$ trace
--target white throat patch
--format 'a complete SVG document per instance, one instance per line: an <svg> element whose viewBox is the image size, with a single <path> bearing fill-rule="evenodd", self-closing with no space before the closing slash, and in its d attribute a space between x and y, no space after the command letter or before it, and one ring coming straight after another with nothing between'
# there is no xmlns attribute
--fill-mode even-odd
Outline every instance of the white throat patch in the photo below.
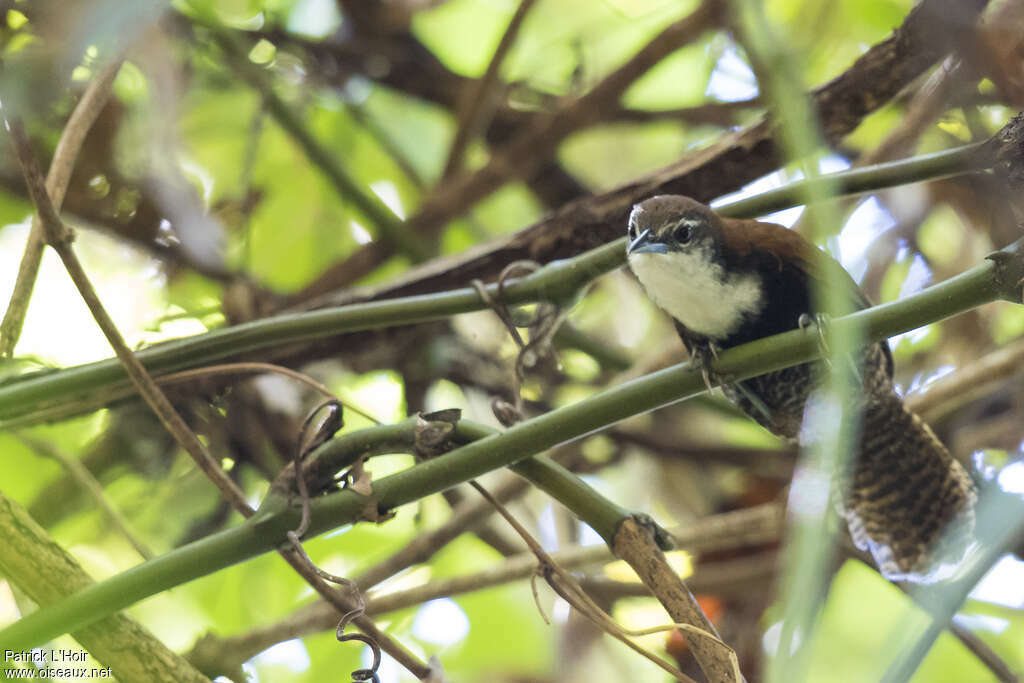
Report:
<svg viewBox="0 0 1024 683"><path fill-rule="evenodd" d="M760 308L762 293L758 278L752 274L727 276L721 266L711 261L706 249L692 248L688 251L663 254L642 252L629 255L629 264L650 297L655 303L690 330L713 339L724 338L737 330L743 321L744 315L755 312Z"/></svg>

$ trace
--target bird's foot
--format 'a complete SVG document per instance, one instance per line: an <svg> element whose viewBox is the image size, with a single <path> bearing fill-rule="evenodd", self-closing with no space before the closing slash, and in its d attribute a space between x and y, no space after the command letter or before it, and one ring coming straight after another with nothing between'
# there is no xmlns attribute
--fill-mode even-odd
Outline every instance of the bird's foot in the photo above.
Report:
<svg viewBox="0 0 1024 683"><path fill-rule="evenodd" d="M715 371L711 368L713 361L718 360L718 347L712 342L708 342L707 344L691 349L691 361L696 369L700 371L706 387L710 391L716 386L728 383L725 377Z"/></svg>
<svg viewBox="0 0 1024 683"><path fill-rule="evenodd" d="M832 368L834 359L828 340L831 334L832 317L822 313L808 314L804 313L799 316L798 325L800 329L805 330L811 327L815 328L820 355L822 360L827 367ZM849 370L856 377L859 373L858 363L850 356L844 356Z"/></svg>
<svg viewBox="0 0 1024 683"><path fill-rule="evenodd" d="M771 421L771 412L763 400L753 391L741 381L735 381L730 377L722 373L717 372L711 369L712 361L717 360L719 349L712 341L691 351L691 359L695 367L700 370L706 386L709 391L715 386L728 385L737 393L742 395L766 420Z"/></svg>
<svg viewBox="0 0 1024 683"><path fill-rule="evenodd" d="M831 318L825 314L819 313L812 314L802 313L798 319L798 327L802 330L806 330L812 327L815 328L819 350L823 359L827 364L831 364L830 357L831 353L827 339L831 322Z"/></svg>

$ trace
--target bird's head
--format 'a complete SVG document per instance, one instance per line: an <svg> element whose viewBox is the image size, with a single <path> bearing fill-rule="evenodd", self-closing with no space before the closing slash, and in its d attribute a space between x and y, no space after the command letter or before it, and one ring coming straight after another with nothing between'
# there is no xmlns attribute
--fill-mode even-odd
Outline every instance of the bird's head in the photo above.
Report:
<svg viewBox="0 0 1024 683"><path fill-rule="evenodd" d="M722 233L722 221L709 207L687 197L675 195L660 195L634 205L629 218L627 253L631 261L644 254L658 254L670 256L674 253L705 252L706 258L716 258Z"/></svg>
<svg viewBox="0 0 1024 683"><path fill-rule="evenodd" d="M634 205L629 218L627 255L629 264L652 300L692 332L714 339L726 338L741 325L745 317L760 310L763 297L761 280L757 273L738 270L727 265L733 261L727 253L726 222L708 207L690 198L676 195L660 195Z"/></svg>

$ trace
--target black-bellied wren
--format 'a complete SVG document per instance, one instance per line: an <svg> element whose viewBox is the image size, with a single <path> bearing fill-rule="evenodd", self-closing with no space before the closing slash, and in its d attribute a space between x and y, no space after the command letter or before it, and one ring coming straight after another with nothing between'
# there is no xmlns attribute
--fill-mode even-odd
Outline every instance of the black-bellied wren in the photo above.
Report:
<svg viewBox="0 0 1024 683"><path fill-rule="evenodd" d="M707 369L714 352L799 327L802 319L814 319L814 289L825 283L848 291L851 310L870 306L866 296L842 267L795 232L776 224L720 217L708 207L684 196L657 196L635 205L628 221L628 263L651 299L673 318L687 351ZM967 543L977 494L972 478L920 418L908 410L893 389L893 361L887 342L880 342L863 349L859 361L863 387L856 407L861 411L859 437L853 462L839 481L838 505L856 545L871 552L882 573L893 579L921 579L936 565L938 541L948 524L956 527L941 555ZM723 386L727 398L773 433L791 440L799 440L806 406L816 387L822 363L806 363Z"/></svg>

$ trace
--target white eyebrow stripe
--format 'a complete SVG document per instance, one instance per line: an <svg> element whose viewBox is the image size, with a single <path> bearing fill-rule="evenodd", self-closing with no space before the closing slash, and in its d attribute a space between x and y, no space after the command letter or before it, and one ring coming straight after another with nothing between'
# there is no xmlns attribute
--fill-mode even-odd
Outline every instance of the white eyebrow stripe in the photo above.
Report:
<svg viewBox="0 0 1024 683"><path fill-rule="evenodd" d="M677 220L668 222L659 230L659 234L664 234L672 232L677 228L684 225L688 227L692 230L702 225L702 220L688 217L684 217Z"/></svg>

